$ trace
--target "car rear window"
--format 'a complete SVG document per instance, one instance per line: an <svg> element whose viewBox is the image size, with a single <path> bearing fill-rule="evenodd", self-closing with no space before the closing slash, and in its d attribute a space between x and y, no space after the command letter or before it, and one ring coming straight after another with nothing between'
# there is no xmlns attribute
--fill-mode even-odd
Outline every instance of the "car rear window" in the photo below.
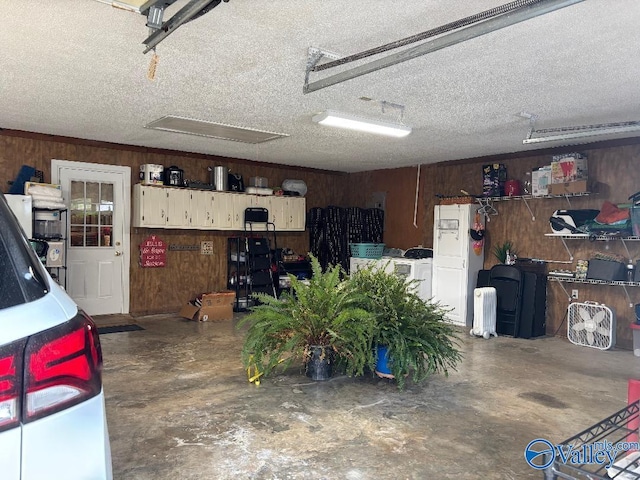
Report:
<svg viewBox="0 0 640 480"><path fill-rule="evenodd" d="M42 265L38 259L8 206L2 194L0 194L0 309L6 308L36 300L46 294L48 290L48 285Z"/></svg>

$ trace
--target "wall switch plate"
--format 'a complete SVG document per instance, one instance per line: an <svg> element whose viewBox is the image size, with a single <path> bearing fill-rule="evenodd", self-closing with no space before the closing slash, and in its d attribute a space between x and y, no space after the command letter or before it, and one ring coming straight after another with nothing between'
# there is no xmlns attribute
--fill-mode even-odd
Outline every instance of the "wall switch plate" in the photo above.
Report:
<svg viewBox="0 0 640 480"><path fill-rule="evenodd" d="M572 289L571 294L571 298L577 300L579 298L579 294L578 289Z"/></svg>

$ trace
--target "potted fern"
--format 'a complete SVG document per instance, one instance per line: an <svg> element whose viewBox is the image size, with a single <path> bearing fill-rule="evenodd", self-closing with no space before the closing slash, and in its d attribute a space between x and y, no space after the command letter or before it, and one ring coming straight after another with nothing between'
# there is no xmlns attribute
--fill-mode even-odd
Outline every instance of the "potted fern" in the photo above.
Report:
<svg viewBox="0 0 640 480"><path fill-rule="evenodd" d="M499 262L503 264L507 264L510 259L517 255L516 249L511 241L507 240L501 244L498 244L493 247L493 255L497 258ZM511 258L506 258L509 256Z"/></svg>
<svg viewBox="0 0 640 480"><path fill-rule="evenodd" d="M371 360L370 349L372 342L374 319L372 315L361 307L366 292L357 289L355 285L344 280L345 275L340 266L330 266L323 272L317 258L311 256L312 278L303 282L290 274L291 291L283 293L279 299L263 294L256 294L259 303L239 323L239 327L248 325L241 357L246 368L254 367L266 377L277 367L285 369L295 361L302 361L308 376L315 380L324 380L330 377L333 364L339 364L348 375L362 375L365 368Z"/></svg>
<svg viewBox="0 0 640 480"><path fill-rule="evenodd" d="M383 269L366 268L351 274L350 281L356 289L367 293L366 301L361 306L374 315L376 320L373 336L372 360L379 376L387 376L395 378L400 389L404 388L406 378L409 374L414 382L422 382L432 373L441 372L447 375L449 368L455 368L461 357L458 347L455 327L444 318L448 311L432 301L425 302L414 291L414 282L407 282L402 278Z"/></svg>

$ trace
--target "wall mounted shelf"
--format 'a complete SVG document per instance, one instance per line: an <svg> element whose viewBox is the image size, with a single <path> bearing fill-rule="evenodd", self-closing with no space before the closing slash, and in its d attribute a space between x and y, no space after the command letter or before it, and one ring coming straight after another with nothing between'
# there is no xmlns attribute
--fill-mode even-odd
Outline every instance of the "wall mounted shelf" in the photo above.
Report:
<svg viewBox="0 0 640 480"><path fill-rule="evenodd" d="M640 287L640 282L618 281L610 281L590 279L577 279L574 277L567 277L548 275L547 280L558 282L569 300L572 301L572 297L562 283L569 283L588 284L597 285L618 286L623 287L630 307L633 307L634 305L627 291L627 287Z"/></svg>
<svg viewBox="0 0 640 480"><path fill-rule="evenodd" d="M536 219L528 201L538 199L550 199L565 198L570 208L571 208L571 203L570 198L575 197L581 197L593 195L595 193L589 192L582 192L578 193L574 193L557 195L530 195L508 196L486 197L476 197L476 199L481 206L479 212L484 214L489 222L489 215L497 215L498 211L493 206L493 202L510 201L515 201L520 200L524 202L530 214L533 222Z"/></svg>
<svg viewBox="0 0 640 480"><path fill-rule="evenodd" d="M565 240L579 240L602 241L621 241L625 249L627 256L631 261L632 257L628 249L626 242L631 242L640 241L640 236L626 236L604 235L580 234L563 234L551 233L544 235L551 238L560 238L566 250L570 257L570 261L573 261L574 257Z"/></svg>

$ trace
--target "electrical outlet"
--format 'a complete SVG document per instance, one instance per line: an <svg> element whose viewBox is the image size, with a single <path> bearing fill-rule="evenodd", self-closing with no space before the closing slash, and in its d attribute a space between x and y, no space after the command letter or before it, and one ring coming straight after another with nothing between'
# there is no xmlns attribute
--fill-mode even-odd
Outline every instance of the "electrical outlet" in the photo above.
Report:
<svg viewBox="0 0 640 480"><path fill-rule="evenodd" d="M571 294L571 298L577 300L579 298L579 294L578 289L572 289Z"/></svg>

